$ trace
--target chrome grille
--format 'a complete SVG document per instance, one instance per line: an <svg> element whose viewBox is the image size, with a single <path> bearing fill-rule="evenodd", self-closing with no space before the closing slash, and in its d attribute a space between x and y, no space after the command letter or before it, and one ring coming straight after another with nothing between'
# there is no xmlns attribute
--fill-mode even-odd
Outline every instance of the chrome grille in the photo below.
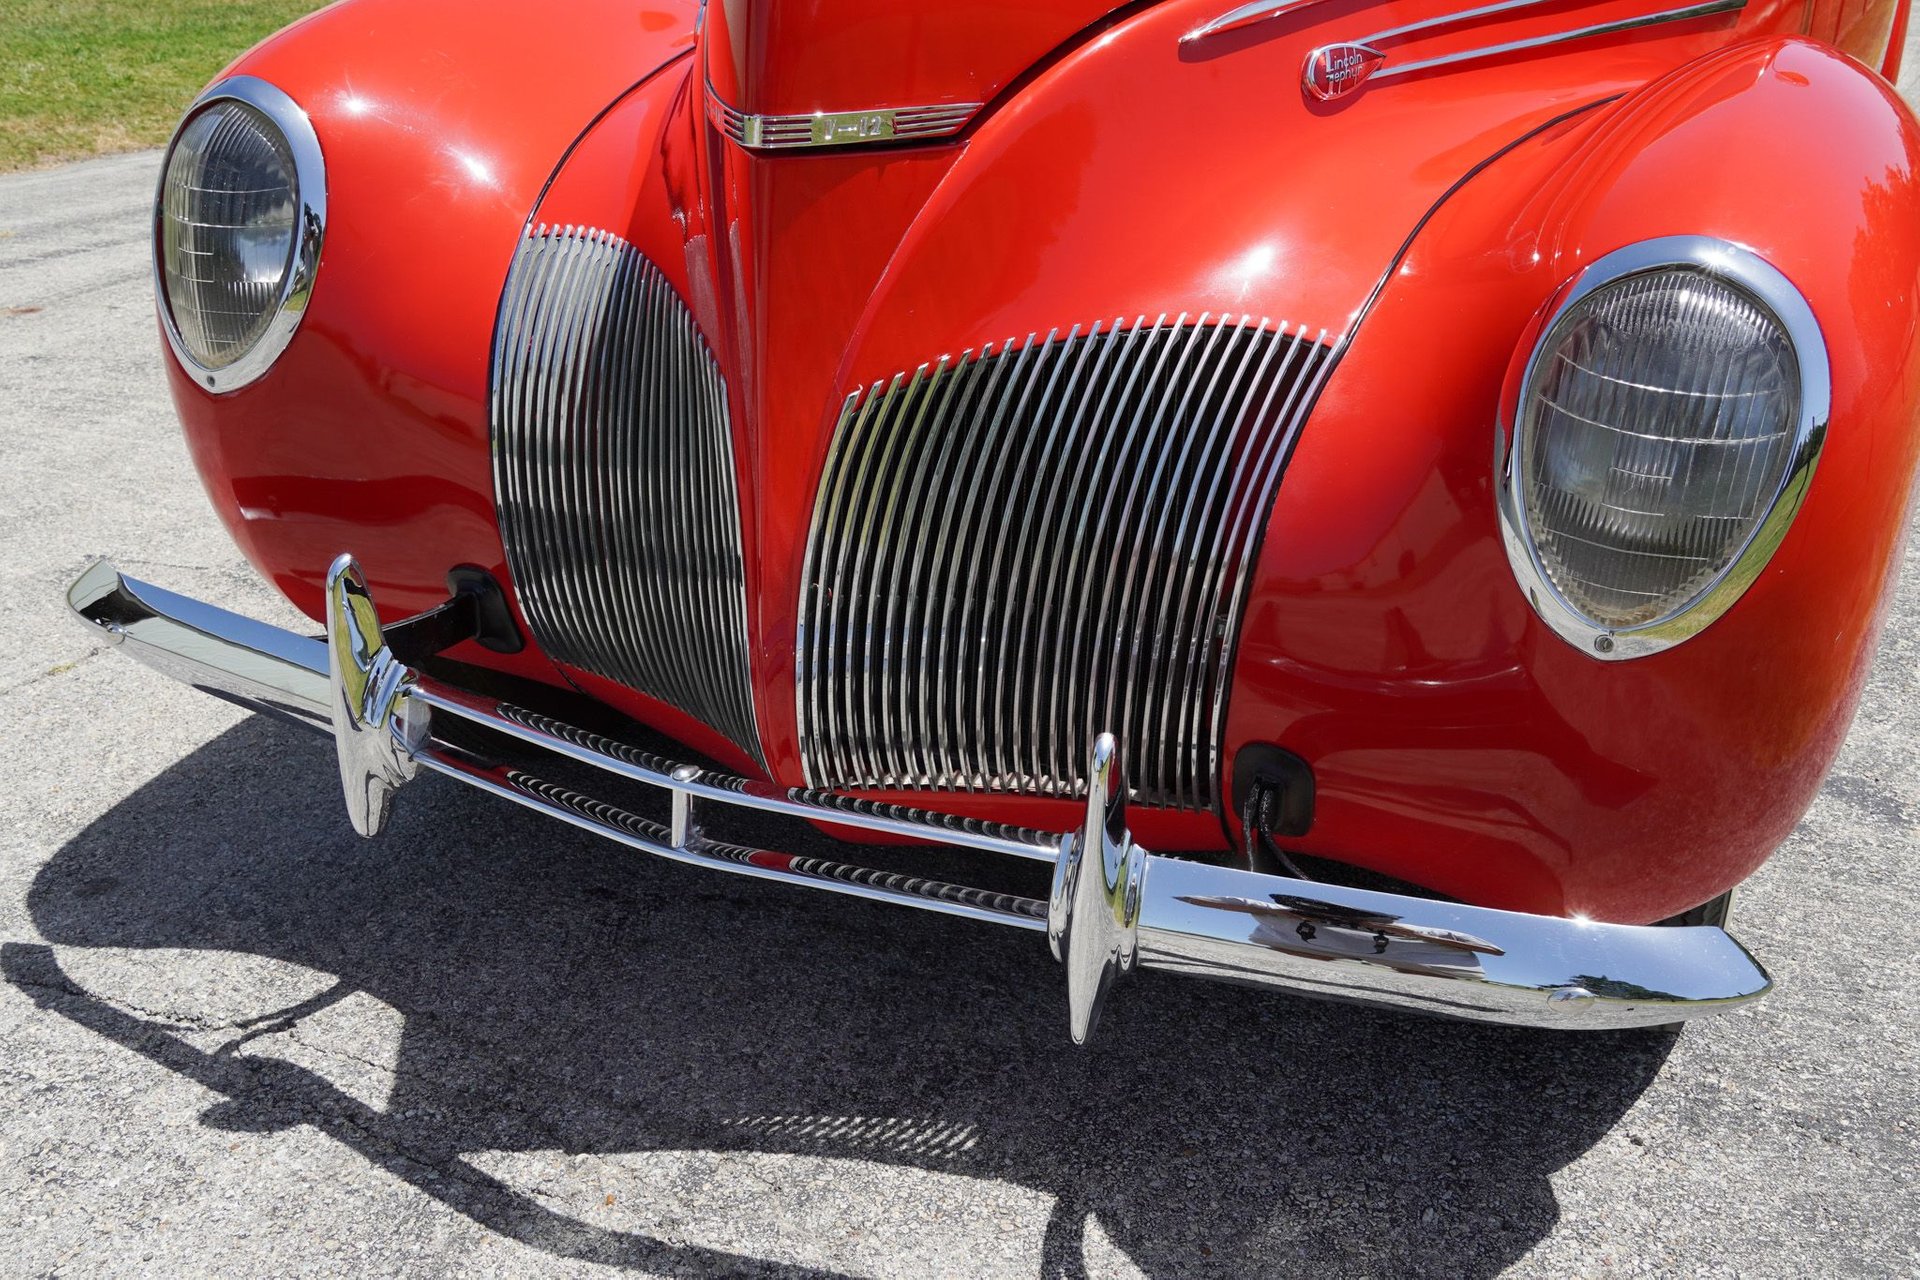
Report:
<svg viewBox="0 0 1920 1280"><path fill-rule="evenodd" d="M1217 808L1218 757L1233 647L1255 546L1293 435L1331 364L1327 335L1251 318L1186 316L1105 323L982 347L859 390L845 401L819 487L807 550L797 651L798 713L804 769L810 786L999 791L1054 796L1084 794L1087 745L1104 730L1126 743L1138 801L1177 808Z"/></svg>
<svg viewBox="0 0 1920 1280"><path fill-rule="evenodd" d="M517 252L505 291L493 358L492 423L495 490L504 545L522 609L542 649L563 664L609 679L685 711L762 760L751 694L738 494L725 382L690 313L660 271L634 248L606 230L540 227L529 231Z"/></svg>

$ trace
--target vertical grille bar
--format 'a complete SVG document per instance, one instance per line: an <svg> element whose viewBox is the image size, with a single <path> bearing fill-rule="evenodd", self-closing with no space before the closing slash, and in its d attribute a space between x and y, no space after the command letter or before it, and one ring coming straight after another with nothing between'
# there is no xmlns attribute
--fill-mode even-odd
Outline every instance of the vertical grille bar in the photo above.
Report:
<svg viewBox="0 0 1920 1280"><path fill-rule="evenodd" d="M1083 794L1085 745L1103 730L1125 735L1141 802L1188 809L1215 808L1233 644L1250 579L1253 552L1292 439L1331 364L1327 334L1249 317L1126 317L992 344L859 389L844 402L821 481L806 553L796 671L802 759L810 786L1010 792L1062 797Z"/></svg>
<svg viewBox="0 0 1920 1280"><path fill-rule="evenodd" d="M492 422L494 479L501 532L522 608L539 644L557 662L631 687L707 723L764 764L751 690L739 497L725 382L690 313L657 267L619 237L594 228L542 227L529 230L516 255L505 289L493 357Z"/></svg>

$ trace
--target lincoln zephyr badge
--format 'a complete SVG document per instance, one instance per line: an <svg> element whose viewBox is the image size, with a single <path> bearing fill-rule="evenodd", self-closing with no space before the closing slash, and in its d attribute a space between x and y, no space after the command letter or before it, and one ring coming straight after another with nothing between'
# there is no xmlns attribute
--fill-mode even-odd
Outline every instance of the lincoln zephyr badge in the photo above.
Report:
<svg viewBox="0 0 1920 1280"><path fill-rule="evenodd" d="M1304 76L1305 87L1312 96L1322 101L1330 101L1344 96L1359 88L1365 81L1387 58L1383 52L1365 44L1347 43L1316 48L1307 58Z"/></svg>

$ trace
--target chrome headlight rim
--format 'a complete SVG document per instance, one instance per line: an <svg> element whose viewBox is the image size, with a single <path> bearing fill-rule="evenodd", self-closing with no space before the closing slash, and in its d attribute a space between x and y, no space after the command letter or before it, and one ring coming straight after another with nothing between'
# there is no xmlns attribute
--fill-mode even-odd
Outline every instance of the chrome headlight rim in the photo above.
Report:
<svg viewBox="0 0 1920 1280"><path fill-rule="evenodd" d="M318 137L307 113L283 89L257 77L242 75L223 79L204 90L185 111L162 157L153 214L152 265L157 309L168 344L179 366L203 389L218 394L231 393L256 381L271 368L290 343L305 314L319 266L325 234L327 194L324 160ZM297 223L290 265L274 306L273 318L255 344L231 363L210 369L195 356L182 338L167 291L162 257L165 213L164 188L174 152L190 123L211 105L230 100L255 109L279 130L293 159Z"/></svg>
<svg viewBox="0 0 1920 1280"><path fill-rule="evenodd" d="M1619 248L1593 261L1557 292L1520 345L1526 360L1517 364L1502 399L1496 460L1498 508L1504 546L1513 573L1536 614L1562 639L1597 660L1618 661L1659 653L1697 635L1725 614L1752 585L1780 545L1803 503L1824 445L1831 407L1830 365L1824 336L1808 302L1787 277L1755 251L1731 241L1710 236L1684 235L1652 238ZM1522 489L1531 441L1520 428L1523 401L1535 378L1548 341L1566 314L1596 291L1635 276L1672 269L1691 269L1741 291L1778 321L1793 349L1799 370L1799 408L1787 464L1759 519L1733 557L1710 581L1658 618L1630 627L1614 627L1594 620L1567 599L1548 574L1531 529Z"/></svg>

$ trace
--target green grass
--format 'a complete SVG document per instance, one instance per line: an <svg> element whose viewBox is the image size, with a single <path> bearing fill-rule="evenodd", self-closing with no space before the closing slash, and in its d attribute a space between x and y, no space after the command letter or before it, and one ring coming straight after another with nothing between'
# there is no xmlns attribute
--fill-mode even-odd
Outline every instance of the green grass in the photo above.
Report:
<svg viewBox="0 0 1920 1280"><path fill-rule="evenodd" d="M0 0L0 172L116 151L162 145L193 95L234 57L276 29L321 6L321 0Z"/></svg>

